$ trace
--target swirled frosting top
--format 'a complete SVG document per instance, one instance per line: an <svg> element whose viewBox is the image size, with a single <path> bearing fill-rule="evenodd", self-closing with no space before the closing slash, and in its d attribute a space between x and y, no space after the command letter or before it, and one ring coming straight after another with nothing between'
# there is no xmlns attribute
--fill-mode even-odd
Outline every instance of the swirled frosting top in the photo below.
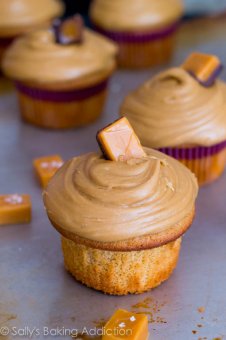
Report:
<svg viewBox="0 0 226 340"><path fill-rule="evenodd" d="M164 26L170 24L179 19L182 15L183 10L182 3L180 0L131 0L129 2L125 0L94 0L91 6L90 15L95 24L97 24L104 28L111 30L122 30L145 29Z"/></svg>
<svg viewBox="0 0 226 340"><path fill-rule="evenodd" d="M44 22L60 15L63 11L63 5L60 0L0 0L0 29L9 27L10 28L16 26L16 27L28 25L32 24L38 24Z"/></svg>
<svg viewBox="0 0 226 340"><path fill-rule="evenodd" d="M140 159L133 159L126 162L118 162L106 160L99 154L91 153L80 157L74 158L66 163L51 180L44 194L44 201L48 215L51 221L65 230L72 232L81 237L96 241L107 242L123 240L159 232L175 225L193 211L198 189L195 177L189 170L176 160L152 149L145 149L147 156Z"/></svg>
<svg viewBox="0 0 226 340"><path fill-rule="evenodd" d="M218 79L213 86L206 88L200 84L182 68L172 68L158 75L144 84L126 97L121 107L121 114L127 117L141 141L143 145L154 148L183 146L190 145L209 146L226 140L226 85Z"/></svg>
<svg viewBox="0 0 226 340"><path fill-rule="evenodd" d="M3 69L7 76L17 80L45 82L50 82L70 80L86 76L113 69L115 62L115 56L117 52L117 48L112 42L96 33L86 29L84 31L84 41L80 44L62 45L55 42L55 38L54 33L50 30L41 30L33 32L16 40L8 50L3 61Z"/></svg>

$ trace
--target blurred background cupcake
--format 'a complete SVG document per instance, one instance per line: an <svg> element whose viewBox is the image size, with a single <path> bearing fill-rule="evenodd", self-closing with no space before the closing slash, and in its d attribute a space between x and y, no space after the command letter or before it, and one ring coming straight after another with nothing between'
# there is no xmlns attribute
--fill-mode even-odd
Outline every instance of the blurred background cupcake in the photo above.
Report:
<svg viewBox="0 0 226 340"><path fill-rule="evenodd" d="M118 60L119 66L127 68L141 68L163 63L169 60L173 51L175 33L178 27L183 11L181 0L139 0L132 0L128 3L120 0L95 0L91 3L90 14L91 21L95 29L102 34L110 38L119 45L119 55Z"/></svg>
<svg viewBox="0 0 226 340"><path fill-rule="evenodd" d="M0 3L0 62L1 64L2 56L6 49L12 42L15 38L24 33L30 30L34 29L38 27L49 25L52 20L57 17L63 14L64 10L64 4L59 0L1 0Z"/></svg>
<svg viewBox="0 0 226 340"><path fill-rule="evenodd" d="M63 21L57 21L52 30L45 29L32 32L16 40L5 54L3 62L3 70L8 77L14 80L16 85L22 117L25 121L38 126L46 128L69 128L86 124L95 120L101 113L106 98L108 80L114 70L116 65L115 56L117 52L117 47L110 41L96 33L84 28L81 17L77 16Z"/></svg>
<svg viewBox="0 0 226 340"><path fill-rule="evenodd" d="M191 17L191 16L216 15L220 14L226 11L226 0L183 0L183 4L185 9L185 15ZM77 0L79 1L63 0L66 4L68 14L69 13L73 13L77 12L85 14L87 14L89 6L92 1L93 0Z"/></svg>
<svg viewBox="0 0 226 340"><path fill-rule="evenodd" d="M178 67L170 69L159 74L145 83L126 97L122 104L120 112L129 119L134 129L138 135L143 145L157 149L165 153L178 159L195 173L200 184L203 184L214 180L220 176L224 170L226 159L226 85L218 79L207 87L202 84L190 74L182 67ZM212 68L211 63L202 69L203 75L208 73L208 67ZM217 62L218 58L204 55L204 57ZM219 64L218 71L222 67Z"/></svg>

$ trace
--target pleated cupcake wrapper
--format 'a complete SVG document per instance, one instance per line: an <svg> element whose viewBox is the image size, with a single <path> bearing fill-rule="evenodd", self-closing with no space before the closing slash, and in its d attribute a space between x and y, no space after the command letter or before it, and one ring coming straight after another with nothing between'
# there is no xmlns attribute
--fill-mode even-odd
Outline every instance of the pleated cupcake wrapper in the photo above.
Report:
<svg viewBox="0 0 226 340"><path fill-rule="evenodd" d="M102 91L107 87L108 79L105 79L105 80L98 84L93 86L80 89L65 91L57 91L53 90L53 91L42 89L44 90L31 87L29 87L20 82L16 82L15 84L18 91L34 99L35 100L53 102L66 102L81 101L91 97L98 94Z"/></svg>
<svg viewBox="0 0 226 340"><path fill-rule="evenodd" d="M164 38L171 35L172 34L177 30L179 26L181 21L178 21L164 28L153 31L154 30L143 32L119 32L107 30L104 29L94 23L92 23L92 27L99 33L106 36L111 39L119 43L143 43L153 41Z"/></svg>
<svg viewBox="0 0 226 340"><path fill-rule="evenodd" d="M170 156L179 160L194 160L201 159L212 156L217 154L221 151L226 148L226 141L224 141L220 143L210 147L205 147L199 146L201 147L185 148L172 148L168 147L157 149L160 151Z"/></svg>

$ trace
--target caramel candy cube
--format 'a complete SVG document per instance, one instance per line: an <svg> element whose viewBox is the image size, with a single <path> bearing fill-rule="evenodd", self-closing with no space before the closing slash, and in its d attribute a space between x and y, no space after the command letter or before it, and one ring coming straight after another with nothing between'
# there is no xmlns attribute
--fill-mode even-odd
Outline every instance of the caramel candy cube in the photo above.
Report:
<svg viewBox="0 0 226 340"><path fill-rule="evenodd" d="M42 188L45 188L50 180L59 168L63 165L63 161L61 157L57 155L53 155L55 156L48 156L33 160L33 165L37 176L41 184Z"/></svg>
<svg viewBox="0 0 226 340"><path fill-rule="evenodd" d="M183 64L182 67L184 69L190 74L199 82L204 86L207 87L212 86L219 75L223 68L222 64L217 56L198 53L192 53Z"/></svg>
<svg viewBox="0 0 226 340"><path fill-rule="evenodd" d="M117 120L111 124L101 130L97 134L97 140L102 151L105 157L110 160L115 161L127 161L133 158L142 158L146 155L142 147L139 139L135 133L127 118L123 117L123 118Z"/></svg>
<svg viewBox="0 0 226 340"><path fill-rule="evenodd" d="M83 26L84 28L83 18L78 14L64 20L56 19L53 24L53 27L56 39L56 42L62 45L64 45L77 44L82 43L83 37Z"/></svg>
<svg viewBox="0 0 226 340"><path fill-rule="evenodd" d="M12 195L0 195L0 225L13 224L25 223L29 223L31 219L31 205L30 196L28 195L22 195L14 194Z"/></svg>
<svg viewBox="0 0 226 340"><path fill-rule="evenodd" d="M146 315L142 314L137 314L129 312L125 310L119 309L114 314L104 327L104 330L102 340L116 340L120 339L131 340L148 340L148 319Z"/></svg>

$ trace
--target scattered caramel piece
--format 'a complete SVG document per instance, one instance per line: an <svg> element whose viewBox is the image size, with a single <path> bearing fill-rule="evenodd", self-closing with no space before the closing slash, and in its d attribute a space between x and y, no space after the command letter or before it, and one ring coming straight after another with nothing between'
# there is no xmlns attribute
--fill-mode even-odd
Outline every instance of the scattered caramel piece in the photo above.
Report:
<svg viewBox="0 0 226 340"><path fill-rule="evenodd" d="M31 205L30 196L28 195L23 195L14 194L10 195L0 195L0 225L9 224L29 223L31 219Z"/></svg>
<svg viewBox="0 0 226 340"><path fill-rule="evenodd" d="M205 307L199 307L198 310L199 313L204 313L205 311Z"/></svg>
<svg viewBox="0 0 226 340"><path fill-rule="evenodd" d="M223 67L218 57L214 55L210 55L199 53L192 53L186 60L183 64L182 67L183 68L204 86L207 87L212 86L219 75L223 68Z"/></svg>
<svg viewBox="0 0 226 340"><path fill-rule="evenodd" d="M56 42L62 45L78 44L83 42L83 32L84 24L82 16L78 14L64 20L56 19L53 24L54 33L55 33Z"/></svg>
<svg viewBox="0 0 226 340"><path fill-rule="evenodd" d="M146 156L146 155L137 136L134 131L127 118L124 117L117 120L111 124L101 130L97 134L97 140L102 151L105 157L110 160L115 161L127 161L133 158L140 158Z"/></svg>
<svg viewBox="0 0 226 340"><path fill-rule="evenodd" d="M42 188L45 188L50 180L56 172L63 164L63 162L62 158L58 155L53 155L55 156L48 156L36 159L33 162L34 169L37 176L41 184Z"/></svg>
<svg viewBox="0 0 226 340"><path fill-rule="evenodd" d="M107 323L104 328L104 334L101 340L115 340L119 339L132 340L148 340L148 319L146 315L142 314L137 314L126 311L121 309L116 311L109 321Z"/></svg>

